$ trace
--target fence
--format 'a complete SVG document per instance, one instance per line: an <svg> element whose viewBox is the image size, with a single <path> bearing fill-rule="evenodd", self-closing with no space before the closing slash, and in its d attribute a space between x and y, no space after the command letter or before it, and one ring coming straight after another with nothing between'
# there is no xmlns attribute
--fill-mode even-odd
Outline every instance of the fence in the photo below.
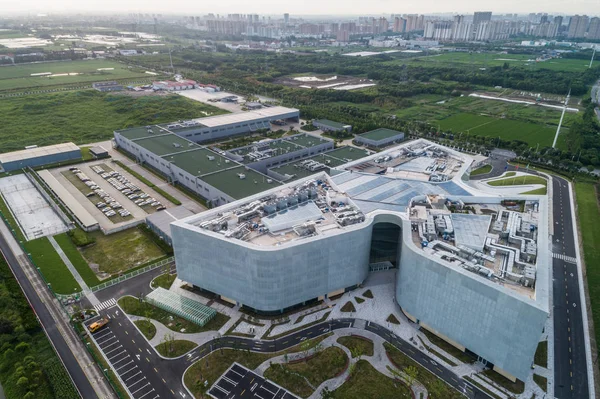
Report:
<svg viewBox="0 0 600 399"><path fill-rule="evenodd" d="M105 282L91 288L91 292L96 292L115 285L149 271L154 270L163 266L170 265L174 263L175 259L174 257L169 257L153 264L146 266Z"/></svg>

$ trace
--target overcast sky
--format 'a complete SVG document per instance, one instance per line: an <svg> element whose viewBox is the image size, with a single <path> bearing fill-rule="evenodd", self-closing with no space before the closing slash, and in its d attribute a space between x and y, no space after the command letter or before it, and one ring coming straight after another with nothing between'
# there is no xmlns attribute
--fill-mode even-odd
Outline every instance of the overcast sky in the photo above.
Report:
<svg viewBox="0 0 600 399"><path fill-rule="evenodd" d="M490 10L496 13L525 13L536 12L559 13L570 15L575 13L592 15L600 13L600 0L594 0L444 0L407 0L403 2L396 0L297 0L293 1L277 0L226 0L218 1L196 0L28 0L0 0L0 13L27 12L35 13L46 12L66 13L83 11L94 12L137 12L150 13L155 12L185 15L202 15L210 12L223 14L232 13L276 14L287 12L293 15L345 15L407 13L431 13L452 12L469 14L478 10Z"/></svg>

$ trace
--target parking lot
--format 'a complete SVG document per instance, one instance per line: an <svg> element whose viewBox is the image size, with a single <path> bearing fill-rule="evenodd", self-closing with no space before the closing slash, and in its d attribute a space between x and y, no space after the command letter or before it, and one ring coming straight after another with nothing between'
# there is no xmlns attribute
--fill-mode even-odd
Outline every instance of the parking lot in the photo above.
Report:
<svg viewBox="0 0 600 399"><path fill-rule="evenodd" d="M173 207L172 203L159 195L152 188L148 187L114 163L107 160L103 162L79 164L77 168L85 178L89 179L88 183L93 184L94 189L81 180L69 167L59 168L49 170L52 174L65 188L98 222L104 231L109 231L127 224L135 224L153 212L164 207ZM112 209L116 214L108 217L105 211L110 205L107 201L118 204L116 209ZM154 198L154 200L140 206L136 201L148 201ZM130 214L123 217L118 211L126 211ZM133 192L129 186L137 187L139 191ZM97 192L92 197L85 196L92 192ZM99 202L106 204L101 208L97 207ZM104 176L113 172L115 176ZM131 199L132 194L139 196ZM107 197L101 197L98 193L101 193Z"/></svg>
<svg viewBox="0 0 600 399"><path fill-rule="evenodd" d="M235 362L216 382L208 392L213 398L220 399L246 398L267 399L299 399L298 397L240 365Z"/></svg>
<svg viewBox="0 0 600 399"><path fill-rule="evenodd" d="M136 353L131 350L132 345L127 342L123 342L115 332L120 326L118 321L111 318L108 324L90 335L96 344L117 374L124 385L134 399L155 399L161 397L167 397L172 395L165 396L160 395L162 386L157 386L159 380L153 374L149 374L144 354L142 352ZM108 311L113 312L119 312L119 308L113 305L102 312L102 317L111 317ZM89 330L89 325L96 321L100 320L100 316L90 320L85 323Z"/></svg>

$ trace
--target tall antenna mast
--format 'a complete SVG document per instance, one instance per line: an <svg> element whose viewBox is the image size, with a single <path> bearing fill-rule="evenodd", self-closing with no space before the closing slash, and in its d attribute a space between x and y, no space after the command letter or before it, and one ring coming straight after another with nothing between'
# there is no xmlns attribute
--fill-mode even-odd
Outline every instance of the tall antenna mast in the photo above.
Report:
<svg viewBox="0 0 600 399"><path fill-rule="evenodd" d="M594 50L590 61L589 68L593 67L592 66L595 55L596 49L594 45Z"/></svg>
<svg viewBox="0 0 600 399"><path fill-rule="evenodd" d="M551 148L555 148L560 131L564 116L567 109L567 106L569 101L571 89L569 87L569 91L567 96L565 100L564 106L561 117L559 122L554 140Z"/></svg>
<svg viewBox="0 0 600 399"><path fill-rule="evenodd" d="M169 48L169 52L170 62L171 69L173 74L175 73L174 70L172 59L171 52L171 48Z"/></svg>

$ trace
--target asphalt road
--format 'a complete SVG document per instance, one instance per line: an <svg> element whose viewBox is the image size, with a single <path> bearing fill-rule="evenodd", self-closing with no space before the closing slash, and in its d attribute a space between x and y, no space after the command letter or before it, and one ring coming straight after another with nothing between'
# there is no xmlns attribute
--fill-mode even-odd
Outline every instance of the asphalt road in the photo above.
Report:
<svg viewBox="0 0 600 399"><path fill-rule="evenodd" d="M99 398L64 339L57 327L55 321L50 314L44 303L43 303L25 274L3 235L0 233L0 250L6 260L39 321L56 350L79 392L83 398Z"/></svg>
<svg viewBox="0 0 600 399"><path fill-rule="evenodd" d="M98 318L91 319L86 322L86 326L102 317L110 317L109 324L95 333L91 334L105 356L111 364L134 399L176 398L182 399L190 396L182 385L182 372L172 370L173 360L162 359L117 305L110 308L101 310Z"/></svg>
<svg viewBox="0 0 600 399"><path fill-rule="evenodd" d="M589 391L583 318L580 300L579 278L577 269L574 234L573 229L569 188L566 180L559 177L552 177L554 233L552 237L553 265L553 304L554 326L554 364L555 376L554 391L555 397L559 399L574 398L589 398Z"/></svg>

